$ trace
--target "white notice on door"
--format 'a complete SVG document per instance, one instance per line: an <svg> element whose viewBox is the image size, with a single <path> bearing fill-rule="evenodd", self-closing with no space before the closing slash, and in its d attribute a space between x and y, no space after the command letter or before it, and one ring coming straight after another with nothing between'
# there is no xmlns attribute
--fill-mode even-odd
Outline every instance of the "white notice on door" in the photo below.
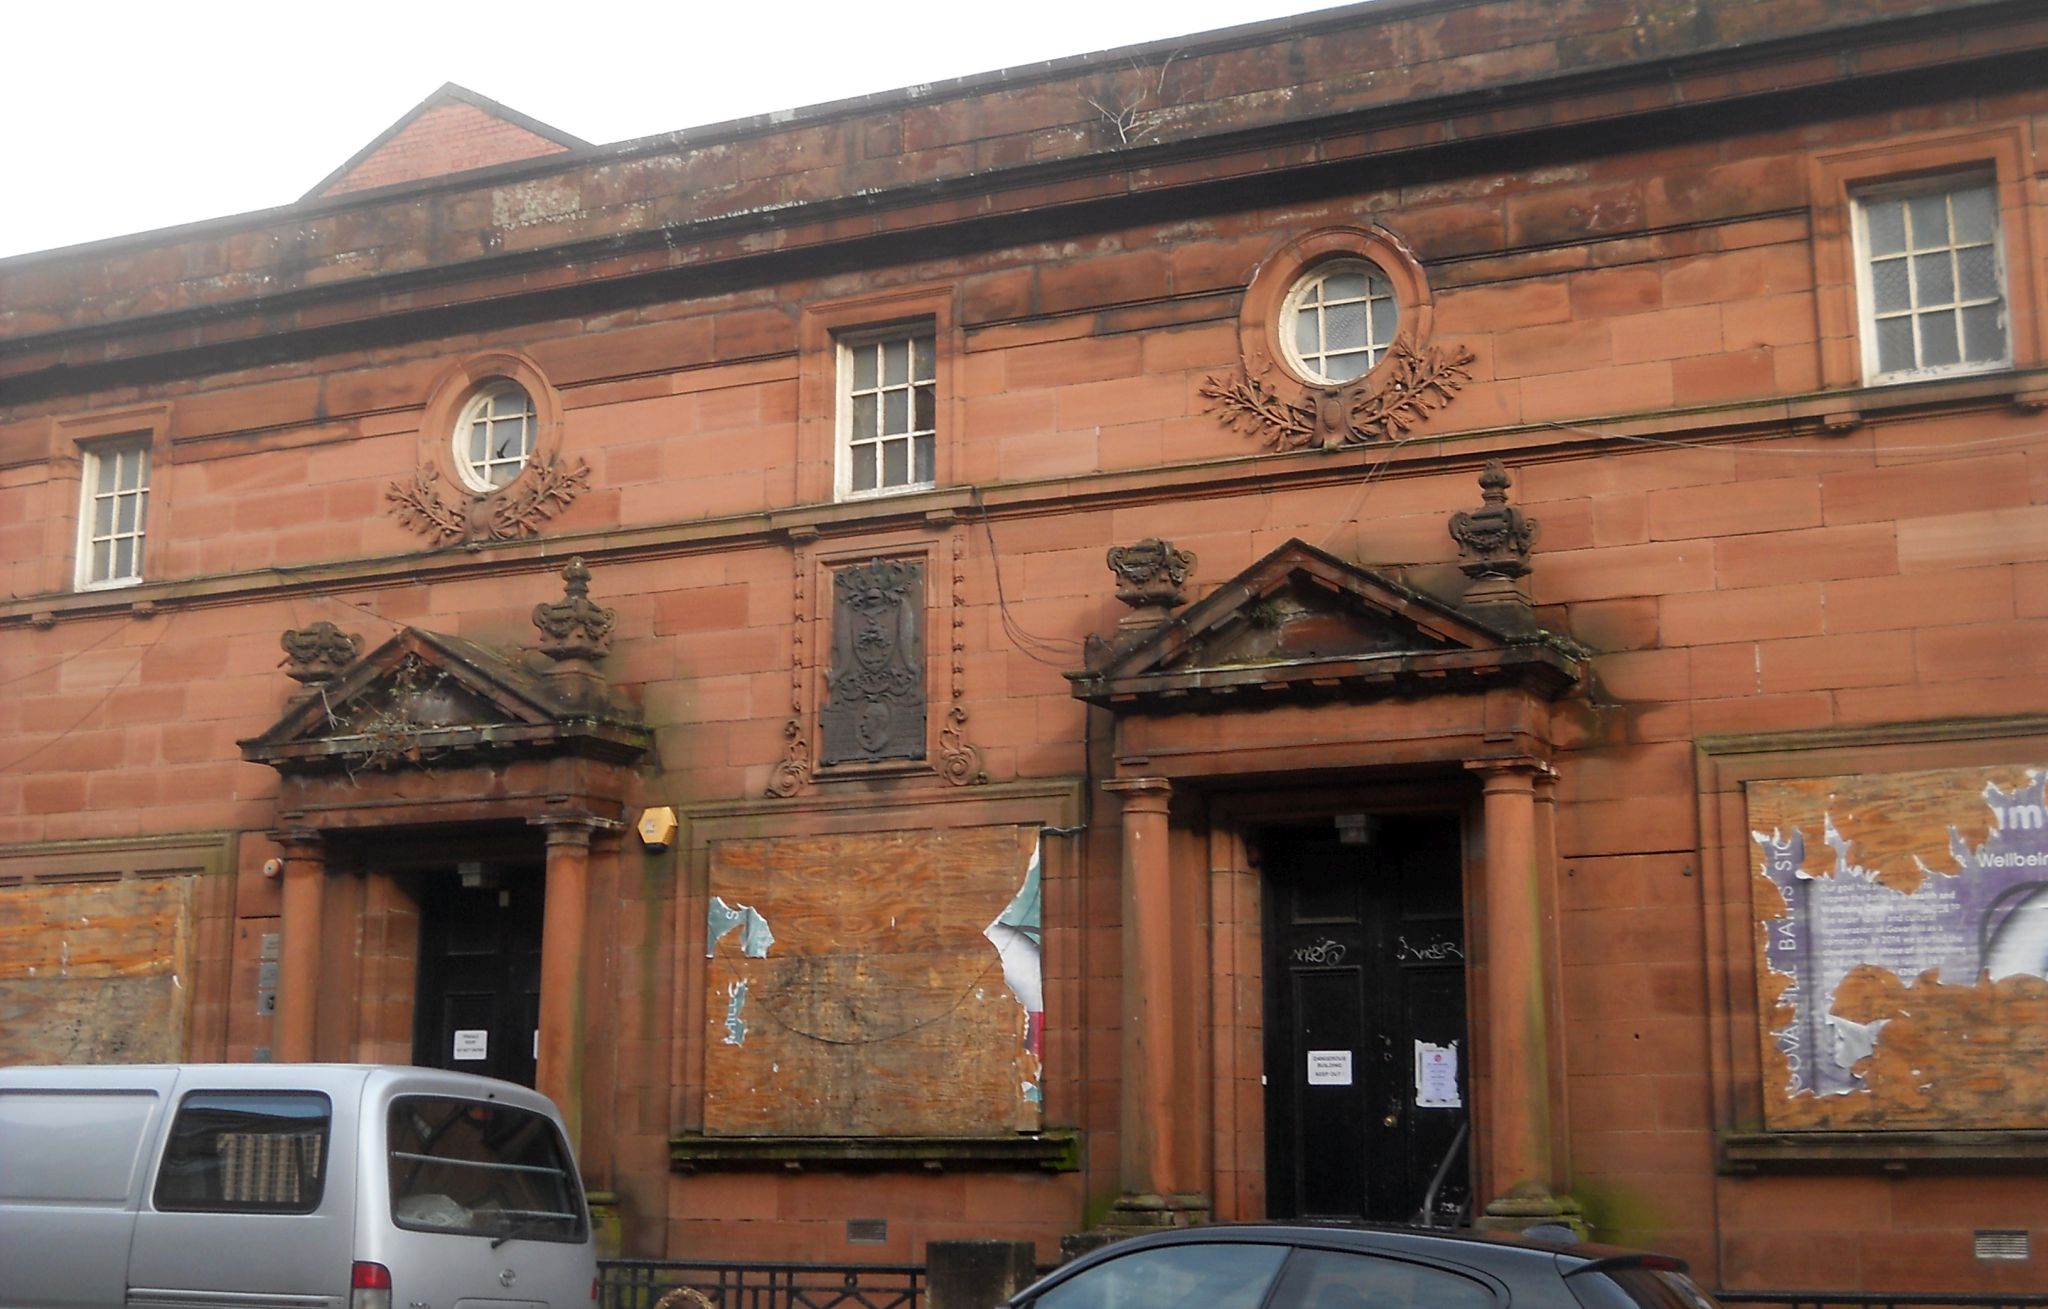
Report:
<svg viewBox="0 0 2048 1309"><path fill-rule="evenodd" d="M1417 1040L1415 1044L1415 1105L1419 1108L1462 1108L1457 1081L1457 1043L1437 1045Z"/></svg>
<svg viewBox="0 0 2048 1309"><path fill-rule="evenodd" d="M453 1035L452 1059L457 1060L484 1060L488 1058L488 1031L484 1029L457 1029Z"/></svg>
<svg viewBox="0 0 2048 1309"><path fill-rule="evenodd" d="M1352 1052L1348 1050L1312 1050L1307 1053L1307 1081L1309 1085L1348 1086L1353 1084Z"/></svg>

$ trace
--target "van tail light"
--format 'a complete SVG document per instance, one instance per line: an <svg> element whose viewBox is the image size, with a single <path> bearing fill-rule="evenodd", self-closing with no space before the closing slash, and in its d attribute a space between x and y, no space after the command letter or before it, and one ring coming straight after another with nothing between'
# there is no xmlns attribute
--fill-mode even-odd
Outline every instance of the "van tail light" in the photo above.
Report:
<svg viewBox="0 0 2048 1309"><path fill-rule="evenodd" d="M593 1277L590 1294L590 1301L594 1305L599 1302L600 1297L601 1277Z"/></svg>
<svg viewBox="0 0 2048 1309"><path fill-rule="evenodd" d="M385 1266L374 1262L358 1261L352 1264L350 1309L392 1309L392 1284L390 1272Z"/></svg>

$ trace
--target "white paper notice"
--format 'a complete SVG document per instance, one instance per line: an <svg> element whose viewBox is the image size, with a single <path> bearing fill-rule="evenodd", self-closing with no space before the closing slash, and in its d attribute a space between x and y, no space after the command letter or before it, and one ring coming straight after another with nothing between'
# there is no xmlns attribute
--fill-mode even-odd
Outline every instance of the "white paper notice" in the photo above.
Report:
<svg viewBox="0 0 2048 1309"><path fill-rule="evenodd" d="M452 1058L456 1060L484 1060L488 1058L488 1031L484 1029L457 1029L453 1035Z"/></svg>
<svg viewBox="0 0 2048 1309"><path fill-rule="evenodd" d="M1456 1041L1444 1046L1415 1041L1415 1105L1419 1108L1462 1108L1457 1081L1458 1054Z"/></svg>
<svg viewBox="0 0 2048 1309"><path fill-rule="evenodd" d="M1348 1086L1353 1084L1352 1052L1348 1050L1312 1050L1307 1053L1307 1081L1309 1085Z"/></svg>

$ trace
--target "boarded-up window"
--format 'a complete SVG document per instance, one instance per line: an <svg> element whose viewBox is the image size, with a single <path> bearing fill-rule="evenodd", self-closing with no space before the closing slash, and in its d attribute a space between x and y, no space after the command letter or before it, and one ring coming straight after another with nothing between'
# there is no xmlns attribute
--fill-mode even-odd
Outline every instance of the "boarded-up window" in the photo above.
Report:
<svg viewBox="0 0 2048 1309"><path fill-rule="evenodd" d="M711 1133L773 1135L956 1135L1036 1129L1039 1125L1039 889L1032 827L1007 826L718 842L711 848L704 1129Z"/></svg>
<svg viewBox="0 0 2048 1309"><path fill-rule="evenodd" d="M0 1063L104 1063L171 1062L184 1058L191 994L196 876L0 886L0 1034Z"/></svg>
<svg viewBox="0 0 2048 1309"><path fill-rule="evenodd" d="M1989 767L1747 783L1766 1127L1773 1129L1990 1129L2036 1127L2048 1116L2048 812L2041 768Z"/></svg>

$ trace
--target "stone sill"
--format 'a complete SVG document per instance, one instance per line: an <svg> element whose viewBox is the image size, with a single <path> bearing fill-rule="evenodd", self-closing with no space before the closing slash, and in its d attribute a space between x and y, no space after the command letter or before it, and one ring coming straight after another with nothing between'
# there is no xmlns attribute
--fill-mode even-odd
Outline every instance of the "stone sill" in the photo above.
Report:
<svg viewBox="0 0 2048 1309"><path fill-rule="evenodd" d="M1891 1173L2048 1171L2048 1131L1824 1131L1776 1133L1721 1133L1717 1146L1719 1172L1727 1174L1830 1171Z"/></svg>
<svg viewBox="0 0 2048 1309"><path fill-rule="evenodd" d="M670 1170L684 1173L711 1170L847 1171L918 1170L935 1172L1034 1169L1052 1172L1075 1172L1080 1166L1080 1137L1078 1132L1064 1128L1031 1135L851 1137L845 1136L712 1136L690 1132L670 1138Z"/></svg>

